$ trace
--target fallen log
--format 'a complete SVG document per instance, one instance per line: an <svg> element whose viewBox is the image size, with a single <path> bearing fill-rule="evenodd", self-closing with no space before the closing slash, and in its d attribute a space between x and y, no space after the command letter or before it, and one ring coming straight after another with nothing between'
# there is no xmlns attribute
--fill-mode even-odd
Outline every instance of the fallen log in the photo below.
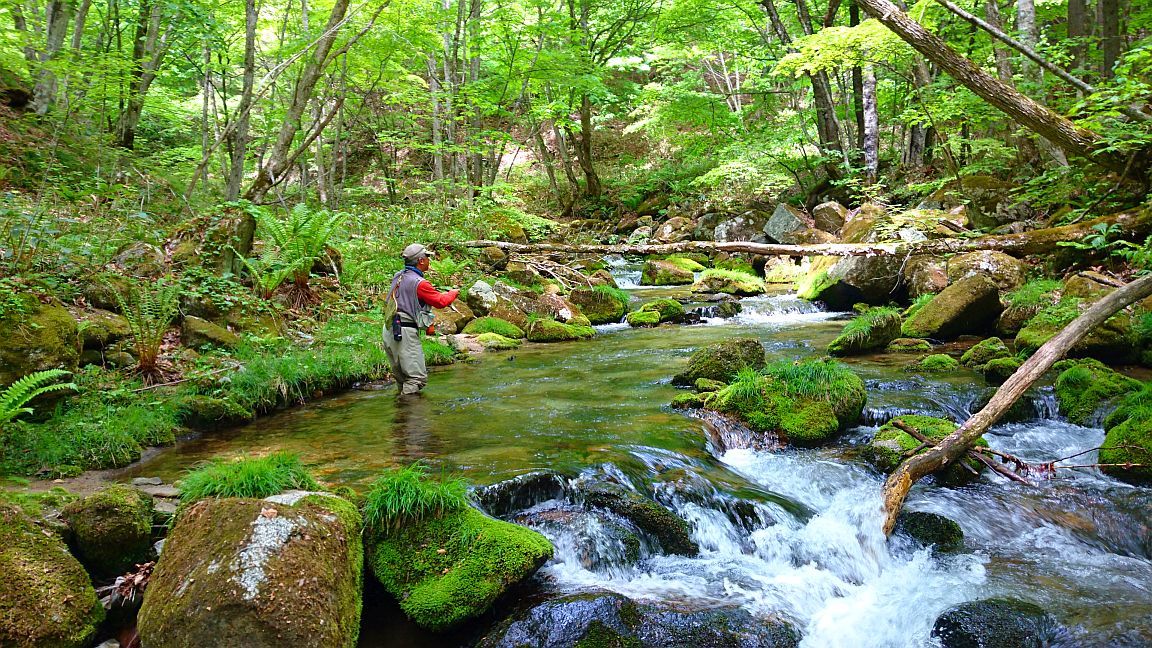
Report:
<svg viewBox="0 0 1152 648"><path fill-rule="evenodd" d="M930 255L949 254L981 250L996 250L1024 255L1051 252L1060 242L1079 241L1096 232L1093 228L1098 224L1119 225L1118 235L1124 239L1140 241L1152 233L1152 209L1139 208L1074 224L1014 234L990 235L970 239L952 238L916 242L868 243L857 244L843 243L792 245L744 242L685 241L674 243L634 245L621 245L545 243L525 244L493 240L475 240L463 242L462 246L475 248L496 247L510 253L615 254L640 255L719 251L766 256L825 256Z"/></svg>
<svg viewBox="0 0 1152 648"><path fill-rule="evenodd" d="M890 535L895 526L897 517L912 485L925 476L937 471L966 454L974 442L982 436L1024 393L1037 380L1073 346L1094 328L1119 311L1134 303L1152 295L1152 275L1147 275L1116 290L1097 302L1036 351L996 392L985 407L973 415L954 432L940 441L933 447L902 462L887 479L883 490L885 515L883 528L886 535Z"/></svg>

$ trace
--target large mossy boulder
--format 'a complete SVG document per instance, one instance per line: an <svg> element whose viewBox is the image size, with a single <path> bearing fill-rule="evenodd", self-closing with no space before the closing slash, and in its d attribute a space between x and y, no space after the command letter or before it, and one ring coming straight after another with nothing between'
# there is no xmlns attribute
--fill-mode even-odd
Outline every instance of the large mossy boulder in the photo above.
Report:
<svg viewBox="0 0 1152 648"><path fill-rule="evenodd" d="M0 601L0 645L15 648L82 648L90 645L105 614L88 575L57 535L39 526L18 508L10 504L0 502Z"/></svg>
<svg viewBox="0 0 1152 648"><path fill-rule="evenodd" d="M691 355L685 370L673 377L672 381L674 385L692 386L700 379L707 379L721 381L726 383L732 380L740 370L745 368L760 369L765 366L765 350L760 341L754 338L735 338L700 348Z"/></svg>
<svg viewBox="0 0 1152 648"><path fill-rule="evenodd" d="M859 421L866 401L866 393L863 380L841 363L833 360L811 359L800 361L780 361L769 364L758 374L742 373L732 384L717 392L707 402L708 407L737 417L753 431L798 446L814 446L827 442Z"/></svg>
<svg viewBox="0 0 1152 648"><path fill-rule="evenodd" d="M627 312L628 300L628 294L621 290L605 286L599 287L574 289L569 295L569 300L578 307L593 325L620 322Z"/></svg>
<svg viewBox="0 0 1152 648"><path fill-rule="evenodd" d="M214 323L198 317L185 316L181 328L181 342L186 346L191 348L212 347L233 349L240 345L241 340L239 336L225 328Z"/></svg>
<svg viewBox="0 0 1152 648"><path fill-rule="evenodd" d="M527 340L534 342L563 342L590 338L595 336L595 331L586 320L581 324L569 324L546 318L529 319L525 333Z"/></svg>
<svg viewBox="0 0 1152 648"><path fill-rule="evenodd" d="M903 270L903 279L906 286L909 298L914 299L927 294L938 294L950 284L946 269L946 262L933 255L913 255L907 261Z"/></svg>
<svg viewBox="0 0 1152 648"><path fill-rule="evenodd" d="M692 291L699 293L723 293L746 296L763 294L766 290L763 280L753 274L738 271L713 268L704 271L692 286Z"/></svg>
<svg viewBox="0 0 1152 648"><path fill-rule="evenodd" d="M463 329L463 333L473 335L479 335L489 333L494 333L507 338L518 339L523 339L525 335L524 331L518 326L500 318L489 316L483 316L475 319L469 322Z"/></svg>
<svg viewBox="0 0 1152 648"><path fill-rule="evenodd" d="M152 648L222 645L271 648L292 645L326 646L350 648L357 644L360 622L363 563L360 514L351 503L330 494L290 491L264 499L208 499L197 502L183 513L169 535L151 579L139 619L139 633L143 644Z"/></svg>
<svg viewBox="0 0 1152 648"><path fill-rule="evenodd" d="M937 442L957 430L956 424L947 420L929 416L917 415L904 415L887 423L879 429L871 440L862 450L861 457L879 471L888 474L892 473L906 457L922 445L920 441L894 425L894 421L898 420L913 428L926 437ZM970 483L984 467L982 463L966 456L961 462L955 462L934 474L938 483L948 486L957 486ZM979 447L987 447L988 443L981 438L974 444ZM971 471L963 466L968 466Z"/></svg>
<svg viewBox="0 0 1152 648"><path fill-rule="evenodd" d="M1075 358L1093 358L1107 362L1119 364L1134 360L1135 350L1131 340L1131 317L1123 312L1111 317L1102 324L1094 328L1068 351L1067 356ZM1039 311L1016 335L1015 346L1022 353L1030 355L1062 330L1082 312L1086 305L1079 299L1065 297L1058 302Z"/></svg>
<svg viewBox="0 0 1152 648"><path fill-rule="evenodd" d="M692 539L690 533L691 529L687 522L670 510L650 499L616 484L604 483L588 487L582 493L585 503L591 506L606 509L632 522L636 527L656 540L665 553L692 556L699 552L699 547Z"/></svg>
<svg viewBox="0 0 1152 648"><path fill-rule="evenodd" d="M931 633L942 648L1014 648L1055 645L1048 641L1059 626L1043 609L1033 604L1013 599L1002 598L969 602L950 608L937 618Z"/></svg>
<svg viewBox="0 0 1152 648"><path fill-rule="evenodd" d="M107 577L118 575L130 570L136 564L147 562L152 556L152 537L153 503L152 498L128 486L114 485L67 505L61 513L72 532L72 542L81 561L94 576Z"/></svg>
<svg viewBox="0 0 1152 648"><path fill-rule="evenodd" d="M491 316L511 322L523 330L527 325L529 313L537 313L536 296L498 281L491 284L485 281L476 281L467 291L466 302L476 317Z"/></svg>
<svg viewBox="0 0 1152 648"><path fill-rule="evenodd" d="M1140 382L1116 372L1097 360L1088 359L1077 361L1060 361L1053 367L1060 372L1055 384L1055 393L1060 413L1073 423L1080 425L1089 425L1097 421L1100 413L1110 405L1114 405L1119 398L1133 392L1139 392L1143 386Z"/></svg>
<svg viewBox="0 0 1152 648"><path fill-rule="evenodd" d="M733 607L698 609L681 609L665 604L641 604L616 593L593 591L568 595L542 603L512 616L499 624L478 643L479 648L521 648L525 646L546 646L550 648L678 648L691 646L698 648L793 648L799 644L799 631L780 619L754 616L743 608Z"/></svg>
<svg viewBox="0 0 1152 648"><path fill-rule="evenodd" d="M1103 421L1106 434L1104 443L1099 453L1099 462L1105 465L1100 470L1113 477L1131 483L1145 485L1152 484L1152 383L1144 385L1140 391L1130 393L1121 400L1116 409Z"/></svg>
<svg viewBox="0 0 1152 648"><path fill-rule="evenodd" d="M979 274L962 279L949 286L908 318L901 327L904 337L934 339L951 339L963 334L977 334L990 329L1002 309L996 284L987 275Z"/></svg>
<svg viewBox="0 0 1152 648"><path fill-rule="evenodd" d="M82 349L102 350L117 342L127 338L131 335L131 330L127 319L113 312L100 309L92 309L92 310L79 313L80 326L79 331Z"/></svg>
<svg viewBox="0 0 1152 648"><path fill-rule="evenodd" d="M858 354L885 348L901 335L901 317L898 310L887 308L874 308L855 318L846 325L839 336L830 343L828 349L829 354L836 356L844 356Z"/></svg>
<svg viewBox="0 0 1152 648"><path fill-rule="evenodd" d="M981 250L955 256L947 261L947 276L951 284L978 274L984 274L991 278L1001 292L1009 292L1024 284L1027 279L1028 266L1023 262L1002 252L987 250Z"/></svg>
<svg viewBox="0 0 1152 648"><path fill-rule="evenodd" d="M641 309L627 314L626 319L627 324L634 328L646 328L658 326L661 322L660 313L654 310L645 310Z"/></svg>
<svg viewBox="0 0 1152 648"><path fill-rule="evenodd" d="M368 539L370 568L377 579L400 603L401 609L418 625L434 631L445 630L484 613L510 587L528 578L553 555L553 547L545 537L536 531L492 518L473 508L467 508L391 529L373 531Z"/></svg>
<svg viewBox="0 0 1152 648"><path fill-rule="evenodd" d="M441 309L432 309L435 329L438 334L454 334L462 332L466 325L473 320L475 316L465 302L457 301L445 308Z"/></svg>
<svg viewBox="0 0 1152 648"><path fill-rule="evenodd" d="M75 370L79 361L80 343L78 324L69 311L58 303L44 304L30 295L19 297L20 308L7 308L4 316L0 321L0 387L6 386L33 372L51 369Z"/></svg>
<svg viewBox="0 0 1152 648"><path fill-rule="evenodd" d="M666 286L671 285L684 285L694 283L694 272L684 268L677 264L663 260L646 260L643 266L640 285Z"/></svg>
<svg viewBox="0 0 1152 648"><path fill-rule="evenodd" d="M628 314L627 319L628 323L634 326L654 325L660 323L677 321L683 319L686 313L682 304L674 299L666 298L660 298L643 304L638 310ZM658 316L655 322L652 322L652 315L638 316L638 313L654 313Z"/></svg>
<svg viewBox="0 0 1152 648"><path fill-rule="evenodd" d="M782 202L777 206L764 226L763 231L769 242L789 245L801 243L801 236L813 226L806 214L800 209Z"/></svg>

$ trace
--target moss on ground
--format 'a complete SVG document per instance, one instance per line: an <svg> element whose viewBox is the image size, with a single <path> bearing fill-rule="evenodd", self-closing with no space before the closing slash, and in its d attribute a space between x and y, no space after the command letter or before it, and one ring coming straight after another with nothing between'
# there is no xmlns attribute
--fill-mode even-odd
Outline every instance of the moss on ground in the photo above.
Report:
<svg viewBox="0 0 1152 648"><path fill-rule="evenodd" d="M497 317L486 316L477 318L469 322L465 327L462 332L466 334L474 335L478 335L486 333L494 333L507 338L518 339L523 339L525 335L524 331L519 327L512 323Z"/></svg>
<svg viewBox="0 0 1152 648"><path fill-rule="evenodd" d="M930 351L932 346L928 341L914 338L897 338L888 344L885 350L890 353L920 353Z"/></svg>
<svg viewBox="0 0 1152 648"><path fill-rule="evenodd" d="M456 362L458 354L457 350L448 345L432 339L424 338L421 341L422 348L427 366L445 366L450 365Z"/></svg>
<svg viewBox="0 0 1152 648"><path fill-rule="evenodd" d="M1060 411L1070 422L1080 425L1091 424L1096 414L1123 395L1141 390L1142 384L1138 381L1115 372L1099 361L1090 359L1077 361L1061 361L1053 367L1060 372L1055 384L1055 393Z"/></svg>
<svg viewBox="0 0 1152 648"><path fill-rule="evenodd" d="M80 648L90 645L105 614L96 596L88 575L59 538L39 527L15 505L0 503L0 571L5 575L0 581L0 645L16 648Z"/></svg>
<svg viewBox="0 0 1152 648"><path fill-rule="evenodd" d="M418 625L436 631L445 630L484 613L507 588L529 576L552 556L553 548L547 539L536 531L491 518L472 508L466 509L405 526L395 531L379 533L369 539L370 564L375 577L400 603L401 609Z"/></svg>
<svg viewBox="0 0 1152 648"><path fill-rule="evenodd" d="M897 427L890 421L880 428L869 443L862 451L861 456L878 470L885 473L892 473L906 457L921 447L921 442ZM956 424L947 420L929 416L917 415L905 415L893 420L899 420L918 431L926 437L935 441L941 440L957 429ZM957 462L948 466L942 471L935 473L937 481L943 485L956 486L968 483L975 479L975 475ZM974 459L965 457L963 464L978 472L984 468L983 464ZM988 447L987 443L982 437L974 444L979 447Z"/></svg>

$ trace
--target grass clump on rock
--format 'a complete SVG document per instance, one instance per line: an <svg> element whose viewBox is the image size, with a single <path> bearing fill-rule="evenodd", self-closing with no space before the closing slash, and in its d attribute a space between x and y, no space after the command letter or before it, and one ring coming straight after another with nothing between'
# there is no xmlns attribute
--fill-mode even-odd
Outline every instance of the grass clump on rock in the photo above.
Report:
<svg viewBox="0 0 1152 648"><path fill-rule="evenodd" d="M899 311L894 308L873 308L851 320L842 330L840 335L829 345L828 351L831 355L844 356L883 348L900 336L901 318Z"/></svg>
<svg viewBox="0 0 1152 648"><path fill-rule="evenodd" d="M431 339L425 338L421 340L422 348L427 366L444 366L453 364L456 360L457 352L453 347Z"/></svg>
<svg viewBox="0 0 1152 648"><path fill-rule="evenodd" d="M298 455L285 452L276 452L263 457L234 459L229 461L212 461L191 472L180 481L181 501L187 504L204 498L262 498L278 494L287 490L319 490L320 486L304 467Z"/></svg>
<svg viewBox="0 0 1152 648"><path fill-rule="evenodd" d="M1060 411L1070 422L1080 425L1090 425L1097 413L1106 407L1120 396L1141 390L1142 384L1138 381L1115 372L1097 360L1087 359L1078 361L1062 361L1056 364L1054 368L1061 371L1055 383L1055 393Z"/></svg>
<svg viewBox="0 0 1152 648"><path fill-rule="evenodd" d="M910 455L921 446L921 442L894 425L893 421L889 421L877 431L873 438L863 450L861 457L882 473L892 473L906 457ZM927 438L937 442L949 435L958 428L952 421L929 416L917 415L904 415L896 419L915 429ZM971 482L976 476L958 462L954 462L935 474L937 481L943 485L956 486ZM961 462L978 472L985 466L978 461L966 456ZM987 443L982 437L974 445L978 447L988 447Z"/></svg>
<svg viewBox="0 0 1152 648"><path fill-rule="evenodd" d="M523 339L525 335L524 331L519 327L512 323L497 317L485 316L470 321L464 328L463 333L467 334L476 335L487 333L495 333L507 338L518 339Z"/></svg>
<svg viewBox="0 0 1152 648"><path fill-rule="evenodd" d="M365 498L363 509L364 523L367 528L379 530L397 528L403 524L419 522L424 519L463 509L468 506L467 486L462 479L429 479L425 465L417 463L407 467L389 470L373 483Z"/></svg>

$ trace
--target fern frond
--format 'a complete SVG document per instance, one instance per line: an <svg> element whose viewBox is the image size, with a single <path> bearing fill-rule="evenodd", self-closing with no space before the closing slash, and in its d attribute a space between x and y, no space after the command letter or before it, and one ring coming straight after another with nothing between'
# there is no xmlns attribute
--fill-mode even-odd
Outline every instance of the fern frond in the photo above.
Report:
<svg viewBox="0 0 1152 648"><path fill-rule="evenodd" d="M50 384L71 373L67 371L58 369L52 369L32 373L18 380L0 393L0 423L8 422L21 414L29 414L34 411L25 405L43 394L68 390L77 390L76 385L72 383Z"/></svg>

